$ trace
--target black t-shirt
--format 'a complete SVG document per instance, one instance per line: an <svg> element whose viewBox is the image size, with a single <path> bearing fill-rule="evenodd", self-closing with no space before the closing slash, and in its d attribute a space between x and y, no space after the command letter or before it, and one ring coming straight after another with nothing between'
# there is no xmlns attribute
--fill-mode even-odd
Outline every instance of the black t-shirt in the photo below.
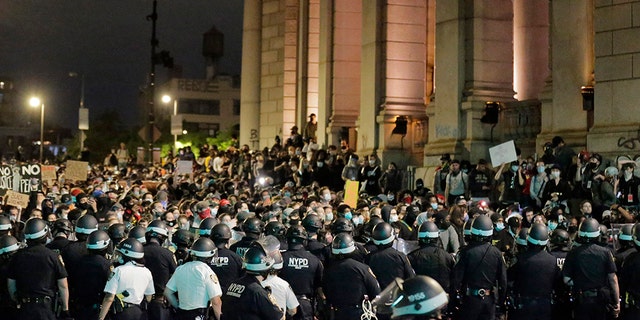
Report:
<svg viewBox="0 0 640 320"><path fill-rule="evenodd" d="M389 284L393 282L395 278L407 279L416 275L406 255L391 247L386 247L378 250L378 251L367 256L367 263L375 275L381 288L386 288Z"/></svg>
<svg viewBox="0 0 640 320"><path fill-rule="evenodd" d="M211 260L210 266L219 279L221 288L223 293L227 290L230 284L244 275L244 271L242 269L242 258L234 252L225 248L218 248L217 256Z"/></svg>
<svg viewBox="0 0 640 320"><path fill-rule="evenodd" d="M366 265L350 258L334 261L325 273L322 287L329 304L335 307L341 307L356 306L360 305L366 294L372 300L380 291L379 284L370 268Z"/></svg>
<svg viewBox="0 0 640 320"><path fill-rule="evenodd" d="M556 258L544 250L537 251L529 250L518 255L518 260L513 267L509 268L509 280L514 282L514 291L524 297L550 298L553 289L561 285L561 271L557 264Z"/></svg>
<svg viewBox="0 0 640 320"><path fill-rule="evenodd" d="M571 250L566 257L563 269L563 275L572 279L576 289L585 290L599 289L608 285L608 274L616 273L616 267L610 250L594 243L584 244Z"/></svg>
<svg viewBox="0 0 640 320"><path fill-rule="evenodd" d="M407 256L417 275L429 276L435 280L443 287L446 292L451 292L451 280L453 268L455 263L452 255L447 252L440 246L435 244L433 245L424 245L419 249L412 252Z"/></svg>
<svg viewBox="0 0 640 320"><path fill-rule="evenodd" d="M175 270L177 265L174 255L168 249L161 247L158 243L152 242L147 242L144 247L144 255L145 265L151 272L153 279L156 295L163 295L166 284Z"/></svg>
<svg viewBox="0 0 640 320"><path fill-rule="evenodd" d="M467 287L472 290L483 289L492 289L497 281L500 290L499 301L503 301L506 296L506 286L507 280L506 267L500 250L488 243L484 242L473 242L461 249L458 255L459 259L454 268L454 288L457 290Z"/></svg>
<svg viewBox="0 0 640 320"><path fill-rule="evenodd" d="M230 284L228 289L222 296L222 320L272 320L281 319L283 315L283 311L272 301L266 289L263 288L255 276L251 275L246 275Z"/></svg>
<svg viewBox="0 0 640 320"><path fill-rule="evenodd" d="M320 260L313 254L298 245L291 248L282 254L284 263L283 268L278 275L290 284L293 291L296 295L306 295L311 298L317 289L321 286L324 268Z"/></svg>
<svg viewBox="0 0 640 320"><path fill-rule="evenodd" d="M78 266L78 275L81 280L82 278L82 283L78 285L74 293L76 301L80 304L86 306L90 306L95 304L99 304L102 302L104 289L111 271L111 262L102 256L93 254L87 254L80 259Z"/></svg>
<svg viewBox="0 0 640 320"><path fill-rule="evenodd" d="M19 297L38 297L46 296L53 297L57 291L57 280L62 279L67 277L67 273L64 267L60 256L43 245L36 245L18 251L13 257L8 267L7 278L16 280L17 293Z"/></svg>

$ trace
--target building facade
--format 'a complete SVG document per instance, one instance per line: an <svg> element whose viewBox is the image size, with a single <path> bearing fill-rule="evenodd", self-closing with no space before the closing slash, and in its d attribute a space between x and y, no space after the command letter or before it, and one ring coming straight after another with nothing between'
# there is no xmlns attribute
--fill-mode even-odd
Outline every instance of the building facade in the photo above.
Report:
<svg viewBox="0 0 640 320"><path fill-rule="evenodd" d="M240 141L258 148L272 145L276 135L286 139L291 125L303 126L310 112L318 115L318 142L322 145L339 145L339 138L346 138L359 154L377 153L383 161L420 167L417 177L426 176L429 169L437 165L441 154L445 153L474 162L489 157L488 147L513 139L524 155L541 154L543 144L557 134L576 150L589 149L611 158L620 154L636 154L640 148L640 98L640 67L640 43L640 1L634 0L361 0L245 0L242 71ZM488 102L500 105L497 124L481 122ZM396 129L398 119L407 119L406 135Z"/></svg>

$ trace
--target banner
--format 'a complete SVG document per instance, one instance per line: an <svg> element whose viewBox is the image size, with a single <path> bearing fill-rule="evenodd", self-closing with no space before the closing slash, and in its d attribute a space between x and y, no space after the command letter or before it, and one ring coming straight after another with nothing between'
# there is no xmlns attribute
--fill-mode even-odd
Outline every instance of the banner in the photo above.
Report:
<svg viewBox="0 0 640 320"><path fill-rule="evenodd" d="M41 168L39 164L25 164L23 165L17 165L13 166L7 165L0 165L0 196L4 196L9 189L19 193L28 194L32 191L42 190Z"/></svg>

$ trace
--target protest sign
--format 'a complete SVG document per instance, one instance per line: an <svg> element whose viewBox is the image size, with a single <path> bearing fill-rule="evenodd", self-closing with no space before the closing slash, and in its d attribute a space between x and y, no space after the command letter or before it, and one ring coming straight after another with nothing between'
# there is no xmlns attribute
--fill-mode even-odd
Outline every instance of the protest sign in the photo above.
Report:
<svg viewBox="0 0 640 320"><path fill-rule="evenodd" d="M68 160L66 163L65 176L66 180L85 181L87 180L88 166L89 166L88 162Z"/></svg>

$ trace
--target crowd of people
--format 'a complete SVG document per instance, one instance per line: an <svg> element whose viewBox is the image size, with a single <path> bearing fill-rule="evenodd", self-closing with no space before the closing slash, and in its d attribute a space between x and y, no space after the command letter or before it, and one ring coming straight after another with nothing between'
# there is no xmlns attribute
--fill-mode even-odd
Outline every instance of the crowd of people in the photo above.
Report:
<svg viewBox="0 0 640 320"><path fill-rule="evenodd" d="M613 317L640 319L640 278L637 274L640 227L635 227L640 181L633 161L608 161L597 153L573 152L559 136L545 145L545 154L539 158L517 156L518 160L492 168L481 158L475 165L443 154L430 190L425 184L426 176L411 182L393 162L383 168L376 154L359 157L343 139L341 145L320 149L310 133L303 138L294 127L290 139L258 152L246 146L232 146L225 150L205 145L196 154L188 147L155 166L130 164L124 144L101 164L93 164L85 182L65 179L65 166L60 165L57 178L31 193L28 207L3 206L0 218L0 313L4 319L333 319L607 319ZM361 182L356 205L344 203L344 183L349 180ZM179 161L191 161L190 173L178 173Z"/></svg>

